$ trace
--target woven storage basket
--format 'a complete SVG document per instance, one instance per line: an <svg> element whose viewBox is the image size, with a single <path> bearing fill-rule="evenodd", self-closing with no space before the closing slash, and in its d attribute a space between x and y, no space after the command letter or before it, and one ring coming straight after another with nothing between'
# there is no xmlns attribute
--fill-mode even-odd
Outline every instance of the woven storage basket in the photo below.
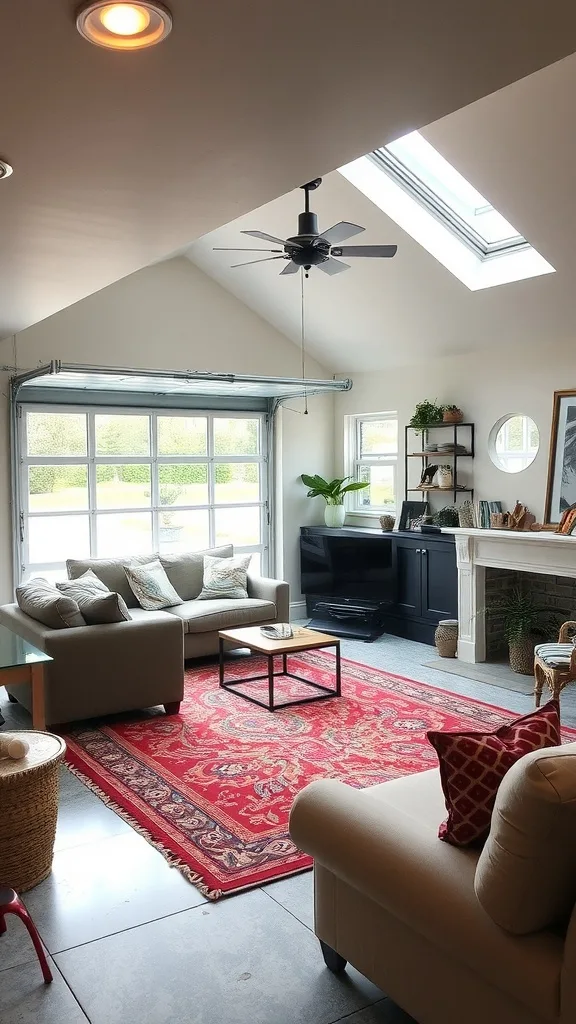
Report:
<svg viewBox="0 0 576 1024"><path fill-rule="evenodd" d="M458 620L440 620L435 632L435 643L437 651L440 657L449 658L455 658L457 653L458 637Z"/></svg>
<svg viewBox="0 0 576 1024"><path fill-rule="evenodd" d="M59 766L66 749L65 743L57 736L43 732L20 732L15 735L28 741L31 750L22 760L0 759L0 881L19 892L27 891L47 877L51 870L58 808Z"/></svg>
<svg viewBox="0 0 576 1024"><path fill-rule="evenodd" d="M511 669L516 673L527 675L533 675L534 667L534 651L535 641L533 637L528 637L521 640L509 642L509 660Z"/></svg>

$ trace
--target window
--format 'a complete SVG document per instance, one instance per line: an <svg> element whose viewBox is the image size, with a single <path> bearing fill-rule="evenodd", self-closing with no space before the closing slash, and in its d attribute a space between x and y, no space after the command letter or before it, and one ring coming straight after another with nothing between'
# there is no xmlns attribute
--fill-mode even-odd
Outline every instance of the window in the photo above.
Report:
<svg viewBox="0 0 576 1024"><path fill-rule="evenodd" d="M529 243L419 132L415 131L341 168L340 172L422 245L469 288L474 290L553 272L553 268Z"/></svg>
<svg viewBox="0 0 576 1024"><path fill-rule="evenodd" d="M379 514L396 511L398 439L398 421L396 413L387 412L378 414L351 416L347 417L347 472L355 480L369 483L369 487L349 493L350 506L349 512L360 514Z"/></svg>
<svg viewBox="0 0 576 1024"><path fill-rule="evenodd" d="M169 412L126 412L30 406L22 406L19 461L21 468L20 494L21 578L41 574L53 579L63 577L66 557L113 557L159 551L193 550L231 542L238 551L252 552L255 572L266 568L268 517L266 457L267 437L265 416L257 414Z"/></svg>

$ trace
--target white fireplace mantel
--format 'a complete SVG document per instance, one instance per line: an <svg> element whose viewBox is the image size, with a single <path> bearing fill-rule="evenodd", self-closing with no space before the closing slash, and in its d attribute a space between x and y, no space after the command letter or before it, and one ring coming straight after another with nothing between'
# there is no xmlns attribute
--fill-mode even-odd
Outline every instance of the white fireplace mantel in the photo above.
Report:
<svg viewBox="0 0 576 1024"><path fill-rule="evenodd" d="M505 569L576 578L576 537L559 535L548 531L530 532L465 528L446 528L441 532L453 534L455 538L458 572L458 608L459 630L458 656L462 661L473 662L485 661L485 567L496 567Z"/></svg>

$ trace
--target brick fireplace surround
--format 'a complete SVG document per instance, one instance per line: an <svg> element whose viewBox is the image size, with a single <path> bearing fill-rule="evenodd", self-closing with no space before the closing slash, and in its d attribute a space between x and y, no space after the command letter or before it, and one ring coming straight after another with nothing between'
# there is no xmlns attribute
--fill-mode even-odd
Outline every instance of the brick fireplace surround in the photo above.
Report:
<svg viewBox="0 0 576 1024"><path fill-rule="evenodd" d="M456 528L442 530L455 536L458 572L458 608L459 630L458 657L469 664L486 661L486 637L485 620L486 598L486 568L490 567L518 572L554 577L554 589L561 588L563 579L576 581L576 538L563 536L550 532L520 532ZM560 596L566 599L563 607L571 607L571 598L566 585L566 592Z"/></svg>

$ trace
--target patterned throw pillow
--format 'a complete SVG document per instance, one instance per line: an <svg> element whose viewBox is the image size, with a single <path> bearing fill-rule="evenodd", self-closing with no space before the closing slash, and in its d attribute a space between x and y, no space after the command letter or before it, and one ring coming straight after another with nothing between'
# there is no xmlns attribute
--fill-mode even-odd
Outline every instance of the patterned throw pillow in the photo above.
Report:
<svg viewBox="0 0 576 1024"><path fill-rule="evenodd" d="M170 582L166 573L159 560L157 560L138 566L125 566L124 571L129 584L140 606L146 610L157 610L182 604L182 600Z"/></svg>
<svg viewBox="0 0 576 1024"><path fill-rule="evenodd" d="M247 584L247 571L252 555L237 556L228 558L221 558L205 555L204 560L203 589L196 600L227 599L248 599Z"/></svg>
<svg viewBox="0 0 576 1024"><path fill-rule="evenodd" d="M559 708L559 701L551 701L541 708L491 732L428 732L426 736L438 754L441 779L448 815L447 820L440 825L438 838L457 846L466 846L486 839L490 828L491 816L500 782L512 765L524 755L534 750L556 746L561 743Z"/></svg>

